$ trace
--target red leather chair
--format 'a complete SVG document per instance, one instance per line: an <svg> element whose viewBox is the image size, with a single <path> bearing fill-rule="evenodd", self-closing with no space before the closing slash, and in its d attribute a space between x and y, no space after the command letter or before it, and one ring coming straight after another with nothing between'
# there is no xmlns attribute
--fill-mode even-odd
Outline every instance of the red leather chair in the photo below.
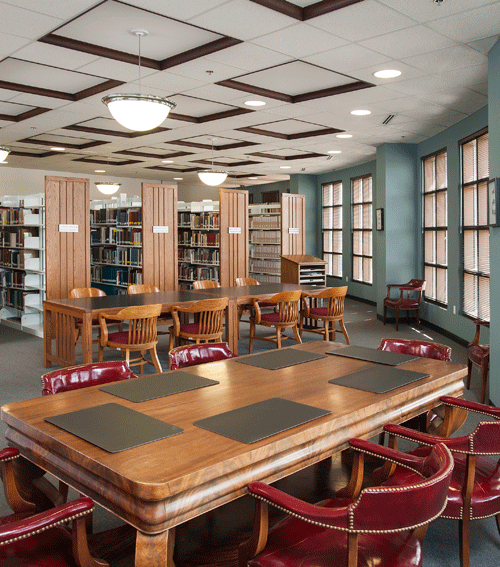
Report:
<svg viewBox="0 0 500 567"><path fill-rule="evenodd" d="M445 444L451 451L454 461L454 468L445 508L442 515L443 518L458 520L459 524L460 552L461 567L469 567L469 525L471 520L494 516L500 531L500 473L499 462L490 455L500 455L500 421L485 421L481 421L474 431L467 435L443 438L422 433L397 425L388 425L384 428L390 437L389 443L392 448L397 448L397 436L424 445L412 451L408 455L426 457L436 444ZM496 420L500 420L500 408L492 407L460 399L445 396L440 399L446 406L445 424L453 421L455 412L471 411L482 414ZM414 473L397 466L395 470L380 471L379 478L386 474L392 475L386 483L397 486L411 482L415 477Z"/></svg>
<svg viewBox="0 0 500 567"><path fill-rule="evenodd" d="M383 338L378 349L381 350L395 352L412 355L425 358L429 358L451 362L451 354L452 350L449 346L437 343L417 340Z"/></svg>
<svg viewBox="0 0 500 567"><path fill-rule="evenodd" d="M479 367L481 375L481 402L484 404L486 400L486 388L489 369L489 362L490 346L485 344L479 344L480 340L480 334L482 326L489 327L489 321L475 321L476 329L475 336L472 342L468 344L467 352L468 360L468 372L466 385L467 389L470 389L470 385L472 370L472 366L475 365Z"/></svg>
<svg viewBox="0 0 500 567"><path fill-rule="evenodd" d="M12 461L20 455L16 448L6 448L0 451L0 462L9 503L13 504L14 514L0 518L0 566L31 567L37 566L50 567L107 567L107 563L92 556L88 548L86 526L86 517L92 513L94 505L90 498L82 498L34 515L34 506L22 499L16 488L13 474ZM70 532L64 525L71 520L74 528Z"/></svg>
<svg viewBox="0 0 500 567"><path fill-rule="evenodd" d="M427 281L423 280L412 279L407 284L387 284L387 295L384 299L383 324L386 324L386 316L388 308L395 310L396 314L396 331L398 330L399 320L399 315L400 311L407 311L409 325L410 321L409 316L410 311L414 311L417 319L418 327L420 328L419 308ZM400 296L395 298L391 297L391 292L392 288L398 288L400 292Z"/></svg>
<svg viewBox="0 0 500 567"><path fill-rule="evenodd" d="M112 382L129 379L138 377L130 370L125 361L112 361L110 362L94 363L60 369L43 375L41 378L42 384L42 395L48 395L98 385L106 384Z"/></svg>
<svg viewBox="0 0 500 567"><path fill-rule="evenodd" d="M171 370L176 370L180 368L237 357L229 348L227 343L223 342L221 343L216 343L198 344L182 346L172 349L169 353L169 366Z"/></svg>
<svg viewBox="0 0 500 567"><path fill-rule="evenodd" d="M248 488L250 494L256 498L256 516L251 539L240 546L239 566L262 567L302 566L329 567L366 567L377 565L388 567L421 566L421 547L426 525L441 514L445 504L452 471L452 456L444 445L436 446L425 459L404 454L363 440L354 439L350 442L356 457L351 478L347 487L337 493L337 497L314 505L302 501L260 482L251 483ZM419 478L407 483L396 491L391 487L380 486L361 489L363 477L363 459L367 454L399 463L410 468ZM291 514L268 532L267 511L268 504Z"/></svg>

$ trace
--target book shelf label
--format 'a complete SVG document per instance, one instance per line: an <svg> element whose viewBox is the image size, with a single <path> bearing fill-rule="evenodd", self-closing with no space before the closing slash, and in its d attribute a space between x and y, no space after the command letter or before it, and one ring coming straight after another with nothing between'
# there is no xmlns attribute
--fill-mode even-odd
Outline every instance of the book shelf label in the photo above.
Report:
<svg viewBox="0 0 500 567"><path fill-rule="evenodd" d="M228 227L228 233L231 234L241 234L241 227Z"/></svg>
<svg viewBox="0 0 500 567"><path fill-rule="evenodd" d="M71 232L75 233L79 232L79 226L76 224L59 224L59 232L62 233L67 233Z"/></svg>
<svg viewBox="0 0 500 567"><path fill-rule="evenodd" d="M291 227L288 229L288 233L291 234L299 234L299 228L295 228Z"/></svg>
<svg viewBox="0 0 500 567"><path fill-rule="evenodd" d="M156 225L158 226L153 226L152 229L153 233L168 233L169 231L169 227L167 226L161 226Z"/></svg>

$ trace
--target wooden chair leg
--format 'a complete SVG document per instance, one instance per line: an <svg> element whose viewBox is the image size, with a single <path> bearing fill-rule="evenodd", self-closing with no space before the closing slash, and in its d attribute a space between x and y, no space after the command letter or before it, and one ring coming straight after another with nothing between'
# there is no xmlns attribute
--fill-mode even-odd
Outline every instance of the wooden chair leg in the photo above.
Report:
<svg viewBox="0 0 500 567"><path fill-rule="evenodd" d="M253 347L253 341L255 329L255 323L252 321L250 321L250 328L249 347L249 353L252 353Z"/></svg>
<svg viewBox="0 0 500 567"><path fill-rule="evenodd" d="M173 349L174 348L174 344L175 338L172 332L170 333L169 344L169 351Z"/></svg>
<svg viewBox="0 0 500 567"><path fill-rule="evenodd" d="M325 319L324 324L324 339L325 341L329 341L330 339L329 325L329 321Z"/></svg>
<svg viewBox="0 0 500 567"><path fill-rule="evenodd" d="M396 331L398 331L399 319L399 310L400 309L396 308Z"/></svg>
<svg viewBox="0 0 500 567"><path fill-rule="evenodd" d="M386 316L387 312L387 308L384 304L383 315L383 325L387 324L386 323Z"/></svg>
<svg viewBox="0 0 500 567"><path fill-rule="evenodd" d="M469 544L469 529L470 519L468 515L464 514L464 518L459 521L459 537L460 559L460 563L461 567L470 567Z"/></svg>
<svg viewBox="0 0 500 567"><path fill-rule="evenodd" d="M350 341L343 319L342 319L338 321L341 328L341 332L342 332L345 338L347 346L348 345L350 345Z"/></svg>
<svg viewBox="0 0 500 567"><path fill-rule="evenodd" d="M467 364L468 370L466 384L466 388L469 389L470 389L471 378L472 370L472 362L469 358Z"/></svg>
<svg viewBox="0 0 500 567"><path fill-rule="evenodd" d="M300 319L299 328L300 337L302 338L303 334L303 323L304 317L301 315Z"/></svg>
<svg viewBox="0 0 500 567"><path fill-rule="evenodd" d="M281 329L278 327L276 327L277 339L277 348L280 349L281 349Z"/></svg>
<svg viewBox="0 0 500 567"><path fill-rule="evenodd" d="M162 373L162 369L157 353L156 346L152 346L154 347L150 350L152 361L158 373Z"/></svg>
<svg viewBox="0 0 500 567"><path fill-rule="evenodd" d="M481 403L485 405L486 395L486 389L488 376L489 364L486 364L483 360L483 364L481 366Z"/></svg>
<svg viewBox="0 0 500 567"><path fill-rule="evenodd" d="M302 339L298 331L297 325L296 325L292 328L296 340L298 344L302 344Z"/></svg>
<svg viewBox="0 0 500 567"><path fill-rule="evenodd" d="M497 514L495 517L496 524L497 528L497 530L500 536L500 514Z"/></svg>
<svg viewBox="0 0 500 567"><path fill-rule="evenodd" d="M99 342L98 353L98 362L102 362L103 360L103 348L101 344Z"/></svg>

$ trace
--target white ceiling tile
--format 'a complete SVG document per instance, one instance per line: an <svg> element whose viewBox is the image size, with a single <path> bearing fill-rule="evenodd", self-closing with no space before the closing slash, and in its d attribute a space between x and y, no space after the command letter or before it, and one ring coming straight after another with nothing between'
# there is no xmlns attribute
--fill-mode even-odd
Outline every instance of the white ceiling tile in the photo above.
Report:
<svg viewBox="0 0 500 567"><path fill-rule="evenodd" d="M438 50L405 59L405 63L418 68L429 73L437 75L447 71L480 64L487 65L487 57L475 50L463 45L457 45L455 46Z"/></svg>
<svg viewBox="0 0 500 567"><path fill-rule="evenodd" d="M183 77L168 71L163 71L144 78L142 82L143 86L156 88L173 94L191 90L192 89L204 86L207 82L186 77Z"/></svg>
<svg viewBox="0 0 500 567"><path fill-rule="evenodd" d="M52 65L56 62L58 67L66 69L74 70L80 67L98 59L96 56L48 44L38 42L34 42L19 50L15 54L15 58L47 65Z"/></svg>
<svg viewBox="0 0 500 567"><path fill-rule="evenodd" d="M29 105L35 107L49 108L52 109L63 107L68 104L68 100L57 99L38 95L34 95L29 93L15 93L15 96L10 99L11 103L12 102Z"/></svg>
<svg viewBox="0 0 500 567"><path fill-rule="evenodd" d="M312 26L322 29L351 41L358 41L379 35L379 30L382 29L389 32L415 25L415 20L408 17L379 3L374 0L367 0L355 4L313 19L309 21Z"/></svg>
<svg viewBox="0 0 500 567"><path fill-rule="evenodd" d="M454 14L463 12L478 7L494 3L496 0L454 0L450 1L446 0L439 5L433 2L426 0L377 0L382 4L384 4L418 21L423 22L442 19Z"/></svg>
<svg viewBox="0 0 500 567"><path fill-rule="evenodd" d="M204 84L206 85L187 90L183 93L192 96L227 103L233 100L237 97L241 96L241 91L213 84Z"/></svg>
<svg viewBox="0 0 500 567"><path fill-rule="evenodd" d="M391 60L391 58L356 44L351 43L342 47L307 57L303 58L305 61L342 73L348 73L369 66L382 64Z"/></svg>
<svg viewBox="0 0 500 567"><path fill-rule="evenodd" d="M423 25L417 25L385 34L366 40L359 42L362 46L390 57L397 53L398 59L402 59L453 45L456 45L454 41L446 37Z"/></svg>
<svg viewBox="0 0 500 567"><path fill-rule="evenodd" d="M0 4L2 16L1 20L3 29L8 30L9 34L23 38L36 39L51 31L63 22L62 18L49 16L32 11L33 5L31 2L28 10L11 4L7 6L3 2Z"/></svg>
<svg viewBox="0 0 500 567"><path fill-rule="evenodd" d="M277 12L270 10L259 5L245 0L231 0L231 1L193 18L188 19L190 23L239 39L247 40L288 27L293 24L296 20Z"/></svg>
<svg viewBox="0 0 500 567"><path fill-rule="evenodd" d="M440 33L458 41L465 43L470 42L491 36L498 35L499 31L500 11L500 3L496 3L471 10L470 10L431 22L428 25Z"/></svg>
<svg viewBox="0 0 500 567"><path fill-rule="evenodd" d="M120 81L129 82L137 81L139 76L139 66L119 61L110 60L105 58L94 58L95 60L78 68L79 72L98 76ZM159 71L141 66L141 77L143 78L157 73Z"/></svg>
<svg viewBox="0 0 500 567"><path fill-rule="evenodd" d="M495 44L498 40L500 36L499 35L496 35L478 40L473 41L468 43L469 47L470 47L479 51L482 53L487 54L490 50Z"/></svg>
<svg viewBox="0 0 500 567"><path fill-rule="evenodd" d="M312 27L305 23L299 23L284 29L253 39L252 43L277 51L296 58L301 58L347 44L346 40L321 30ZM314 41L310 41L311 35L314 35Z"/></svg>
<svg viewBox="0 0 500 567"><path fill-rule="evenodd" d="M55 18L68 19L74 17L93 6L97 3L96 0L36 0L36 4L31 0L2 0L2 4L20 7L37 13L55 17Z"/></svg>
<svg viewBox="0 0 500 567"><path fill-rule="evenodd" d="M195 59L168 69L175 74L191 78L206 83L213 83L225 80L241 74L241 70L237 68L212 61L205 57Z"/></svg>
<svg viewBox="0 0 500 567"><path fill-rule="evenodd" d="M29 39L5 33L0 33L0 57L4 57L12 54L17 52L32 41Z"/></svg>
<svg viewBox="0 0 500 567"><path fill-rule="evenodd" d="M292 60L292 58L283 54L254 44L249 42L244 42L214 53L207 55L207 60L224 63L232 67L238 68L247 71L254 71L281 64Z"/></svg>
<svg viewBox="0 0 500 567"><path fill-rule="evenodd" d="M168 0L168 3L163 0L134 0L134 5L156 13L186 21L191 18L227 2L227 0L199 0L187 2L184 0Z"/></svg>

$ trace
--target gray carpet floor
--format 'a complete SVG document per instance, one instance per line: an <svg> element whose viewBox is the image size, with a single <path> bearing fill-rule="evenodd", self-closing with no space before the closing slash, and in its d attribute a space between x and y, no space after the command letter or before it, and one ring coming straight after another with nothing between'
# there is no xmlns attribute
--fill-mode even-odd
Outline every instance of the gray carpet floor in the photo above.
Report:
<svg viewBox="0 0 500 567"><path fill-rule="evenodd" d="M40 376L48 370L43 367L42 339L28 335L0 324L0 382L1 386L0 405L19 400L38 397L41 393ZM382 337L395 337L421 339L446 344L452 347L452 362L466 364L466 348L424 326L421 330L404 322L397 333L392 323L385 326L376 319L376 307L348 299L345 310L345 322L352 344L377 348ZM230 541L235 517L244 517L249 526L252 516L252 502L243 498L216 514L202 516L177 530L178 553L188 557L192 551L193 535L212 539L214 543L226 544ZM430 525L424 546L423 564L427 567L459 567L457 522L440 519ZM471 566L496 567L500 562L500 540L494 519L474 521L471 526ZM317 476L308 469L279 482L279 488L303 496L309 492L316 500ZM99 508L95 513L94 530L99 531L121 525L121 521L106 511ZM345 473L340 459L333 459L333 465L326 473L331 487L342 484ZM168 367L168 336L161 336L158 348L159 357L164 369ZM248 322L241 322L240 354L248 354ZM479 401L479 377L477 373L473 376L472 390L465 392L466 398ZM268 350L271 344L257 340L254 344L254 352ZM457 434L467 431L477 423L477 417L467 422ZM304 333L304 341L317 340L322 337L316 334ZM0 505L0 515L7 515L9 511L2 498ZM108 359L116 358L116 352L109 351L105 354ZM340 343L345 343L343 335L337 332L336 340ZM5 425L0 421L0 436L4 437ZM78 497L72 490L69 497ZM294 343L288 340L285 345ZM77 363L81 361L77 354Z"/></svg>

